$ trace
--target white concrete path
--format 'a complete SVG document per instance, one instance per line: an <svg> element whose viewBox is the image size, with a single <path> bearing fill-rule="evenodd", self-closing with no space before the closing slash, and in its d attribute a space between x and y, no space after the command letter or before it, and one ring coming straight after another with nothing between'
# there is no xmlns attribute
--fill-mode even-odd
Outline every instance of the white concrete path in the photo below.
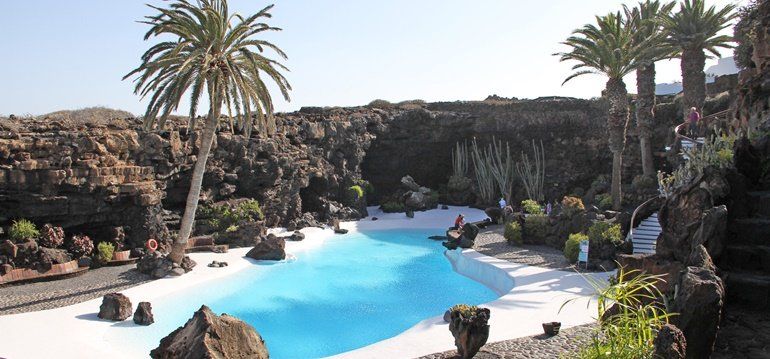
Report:
<svg viewBox="0 0 770 359"><path fill-rule="evenodd" d="M517 264L486 256L472 250L447 252L457 272L484 283L502 296L498 299L482 305L491 309L491 324L490 342L538 334L542 331L540 323L547 321L561 321L563 328L592 322L596 312L595 306L586 307L592 292L591 286L580 274ZM0 358L16 359L57 358L131 358L146 357L146 353L127 353L124 344L110 342L108 333L133 324L129 318L126 322L116 323L99 320L96 316L101 298L70 306L44 311L0 316ZM252 265L252 261L244 257L248 249L234 249L225 254L194 253L190 256L199 264L193 271L181 277L161 279L122 291L135 304L141 301L152 301L189 287L227 276ZM341 358L408 358L453 349L453 339L441 317L425 319L398 336L337 356ZM451 225L456 214L463 211L468 221L482 220L486 216L479 210L451 206L449 210L436 210L415 213L415 218L410 219L401 214L384 214L372 207L369 214L379 219L372 222L371 217L357 222L346 222L341 225L351 231L373 229L398 228L442 228ZM294 254L317 248L333 233L328 229L324 230L311 228L303 230L307 238L300 242L287 242L287 253ZM213 260L227 261L230 266L223 268L209 268L205 266ZM559 313L559 308L566 300L582 298L570 304ZM605 280L610 273L593 274Z"/></svg>

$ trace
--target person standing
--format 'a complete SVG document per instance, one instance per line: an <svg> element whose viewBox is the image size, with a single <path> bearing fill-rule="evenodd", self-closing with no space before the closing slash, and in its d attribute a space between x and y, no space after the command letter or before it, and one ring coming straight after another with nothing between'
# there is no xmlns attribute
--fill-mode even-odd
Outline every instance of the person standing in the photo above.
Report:
<svg viewBox="0 0 770 359"><path fill-rule="evenodd" d="M692 107L688 115L689 129L689 136L693 139L697 139L699 136L699 124L701 117L696 107Z"/></svg>
<svg viewBox="0 0 770 359"><path fill-rule="evenodd" d="M507 204L506 200L502 197L501 196L499 203L500 208L503 209L507 206Z"/></svg>

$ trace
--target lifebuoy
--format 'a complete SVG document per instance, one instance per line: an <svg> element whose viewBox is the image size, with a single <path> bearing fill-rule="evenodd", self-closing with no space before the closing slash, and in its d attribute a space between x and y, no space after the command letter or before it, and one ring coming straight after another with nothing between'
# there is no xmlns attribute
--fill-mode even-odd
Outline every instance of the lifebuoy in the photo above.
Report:
<svg viewBox="0 0 770 359"><path fill-rule="evenodd" d="M152 251L154 252L158 247L158 242L154 239L149 239L146 244L147 248Z"/></svg>

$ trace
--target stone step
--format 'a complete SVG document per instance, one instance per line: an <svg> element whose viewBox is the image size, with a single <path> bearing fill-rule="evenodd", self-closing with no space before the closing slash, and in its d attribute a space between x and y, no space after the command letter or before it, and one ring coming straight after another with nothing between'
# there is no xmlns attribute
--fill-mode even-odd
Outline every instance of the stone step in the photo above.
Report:
<svg viewBox="0 0 770 359"><path fill-rule="evenodd" d="M770 308L770 274L761 273L746 271L727 271L723 274L726 290L726 302L729 304L736 304L750 308L761 309L766 309Z"/></svg>
<svg viewBox="0 0 770 359"><path fill-rule="evenodd" d="M720 260L720 267L727 269L739 270L762 271L770 273L770 246L766 245L748 245L730 244L726 246Z"/></svg>
<svg viewBox="0 0 770 359"><path fill-rule="evenodd" d="M649 240L656 241L658 237L658 235L657 234L653 235L639 234L636 232L634 232L633 238L635 241L638 240L642 239L643 240Z"/></svg>
<svg viewBox="0 0 770 359"><path fill-rule="evenodd" d="M770 218L770 191L757 191L753 192L748 193L751 210L753 215L757 217Z"/></svg>
<svg viewBox="0 0 770 359"><path fill-rule="evenodd" d="M638 234L657 237L662 231L659 229L641 228L636 228L638 229L634 229L633 233L635 237Z"/></svg>
<svg viewBox="0 0 770 359"><path fill-rule="evenodd" d="M738 244L750 244L757 245L770 244L770 219L760 218L745 218L735 220L728 229L731 237L731 243Z"/></svg>

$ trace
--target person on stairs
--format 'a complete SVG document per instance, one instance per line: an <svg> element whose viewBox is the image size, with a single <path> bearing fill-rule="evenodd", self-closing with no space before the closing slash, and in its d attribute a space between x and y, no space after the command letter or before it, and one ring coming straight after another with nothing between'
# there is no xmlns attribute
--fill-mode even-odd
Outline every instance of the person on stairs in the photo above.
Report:
<svg viewBox="0 0 770 359"><path fill-rule="evenodd" d="M687 117L689 125L688 126L688 134L692 139L697 140L699 133L699 125L701 117L696 107L692 107Z"/></svg>

